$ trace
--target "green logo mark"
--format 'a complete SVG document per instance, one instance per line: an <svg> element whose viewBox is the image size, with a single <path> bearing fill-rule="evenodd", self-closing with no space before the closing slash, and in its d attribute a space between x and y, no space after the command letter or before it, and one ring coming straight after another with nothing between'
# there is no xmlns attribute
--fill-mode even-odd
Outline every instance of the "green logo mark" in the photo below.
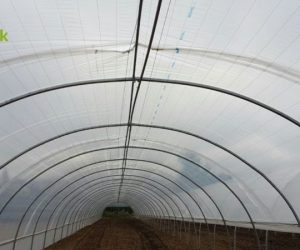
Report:
<svg viewBox="0 0 300 250"><path fill-rule="evenodd" d="M8 33L2 29L0 29L0 42L4 42L8 41L7 34L8 36Z"/></svg>

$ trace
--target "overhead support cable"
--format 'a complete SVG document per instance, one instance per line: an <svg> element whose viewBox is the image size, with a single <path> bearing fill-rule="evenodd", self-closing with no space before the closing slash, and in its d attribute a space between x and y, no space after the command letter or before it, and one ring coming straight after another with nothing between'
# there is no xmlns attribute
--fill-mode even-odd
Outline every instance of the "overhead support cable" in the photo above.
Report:
<svg viewBox="0 0 300 250"><path fill-rule="evenodd" d="M156 29L160 11L162 2L162 0L158 0L155 17L154 20L153 24L150 38L148 46L141 73L139 78L137 87L133 103L132 104L134 89L134 80L132 84L132 85L130 101L130 107L129 112L128 125L126 134L125 145L124 154L123 159L124 157L122 168L123 168L122 173L122 178L120 184L120 189L118 195L118 201L120 196L120 195L126 167L126 161L128 153L128 146L130 145L131 131L131 125L135 108L136 103L140 88L141 84L147 64L151 49ZM141 14L142 14L142 8L143 2L144 1L140 0L139 12L139 16L137 30L136 44L135 51L135 56L134 67L133 76L135 79L135 72L136 60L138 49L139 34Z"/></svg>
<svg viewBox="0 0 300 250"><path fill-rule="evenodd" d="M122 172L123 173L126 166L126 159L127 155L126 148L128 143L130 127L130 119L132 110L132 106L134 91L134 87L136 76L136 67L137 61L138 47L139 41L140 25L141 21L143 4L143 0L140 0L139 5L138 14L136 33L134 57L133 67L132 78L131 88L130 99L128 117L128 123L126 131L125 141L125 145L123 153ZM120 185L117 198L117 202L119 202L119 199L123 181L123 177L120 182Z"/></svg>

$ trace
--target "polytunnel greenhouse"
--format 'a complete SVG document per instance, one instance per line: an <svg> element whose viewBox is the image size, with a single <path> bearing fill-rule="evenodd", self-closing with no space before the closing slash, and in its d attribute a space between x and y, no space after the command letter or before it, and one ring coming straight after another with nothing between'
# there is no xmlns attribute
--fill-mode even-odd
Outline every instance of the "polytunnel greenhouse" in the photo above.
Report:
<svg viewBox="0 0 300 250"><path fill-rule="evenodd" d="M265 250L300 250L300 2L296 0L35 0L1 0L0 10L0 250L50 249L107 249L220 250L224 249Z"/></svg>

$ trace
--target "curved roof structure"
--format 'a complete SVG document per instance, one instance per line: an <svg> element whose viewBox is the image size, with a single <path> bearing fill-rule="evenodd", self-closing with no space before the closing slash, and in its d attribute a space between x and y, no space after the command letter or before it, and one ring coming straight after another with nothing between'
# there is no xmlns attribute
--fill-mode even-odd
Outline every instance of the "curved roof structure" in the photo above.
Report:
<svg viewBox="0 0 300 250"><path fill-rule="evenodd" d="M257 1L219 0L215 1L203 0L57 0L5 0L1 2L0 83L0 226L0 247L24 248L45 246L77 229L100 218L105 207L115 203L125 203L132 207L137 215L195 221L248 224L255 229L260 223L296 227L300 225L300 49L300 3L296 0L285 1L275 0Z"/></svg>

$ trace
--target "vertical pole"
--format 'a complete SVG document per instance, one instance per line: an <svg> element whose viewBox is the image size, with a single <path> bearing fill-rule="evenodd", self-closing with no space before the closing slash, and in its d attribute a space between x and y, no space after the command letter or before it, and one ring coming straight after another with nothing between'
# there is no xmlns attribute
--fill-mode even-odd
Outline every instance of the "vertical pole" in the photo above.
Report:
<svg viewBox="0 0 300 250"><path fill-rule="evenodd" d="M213 250L215 250L216 242L216 224L214 224L213 237Z"/></svg>
<svg viewBox="0 0 300 250"><path fill-rule="evenodd" d="M234 230L234 237L233 241L234 239L234 244L233 249L236 250L237 249L236 246L236 234L237 228L235 225Z"/></svg>
<svg viewBox="0 0 300 250"><path fill-rule="evenodd" d="M185 236L187 231L186 224L186 223L184 219L183 220L183 224L184 230Z"/></svg>
<svg viewBox="0 0 300 250"><path fill-rule="evenodd" d="M196 250L197 248L197 232L196 223L194 219L193 226L194 228L192 236L193 238L193 244Z"/></svg>
<svg viewBox="0 0 300 250"><path fill-rule="evenodd" d="M159 220L159 230L161 231L162 230L161 223L161 217Z"/></svg>
<svg viewBox="0 0 300 250"><path fill-rule="evenodd" d="M60 239L59 240L63 238L64 224L61 229Z"/></svg>
<svg viewBox="0 0 300 250"><path fill-rule="evenodd" d="M179 237L181 240L181 230L182 220L180 220L179 229Z"/></svg>
<svg viewBox="0 0 300 250"><path fill-rule="evenodd" d="M161 232L161 217L159 217L158 224L159 229Z"/></svg>
<svg viewBox="0 0 300 250"><path fill-rule="evenodd" d="M174 222L174 228L173 235L176 236L176 223L177 219L175 217Z"/></svg>
<svg viewBox="0 0 300 250"><path fill-rule="evenodd" d="M33 246L34 246L34 242L35 234L32 234L31 238L32 237L31 243L32 242L33 242L32 245Z"/></svg>
<svg viewBox="0 0 300 250"><path fill-rule="evenodd" d="M184 234L185 242L187 242L187 224L185 220L184 222Z"/></svg>
<svg viewBox="0 0 300 250"><path fill-rule="evenodd" d="M169 230L169 217L166 221L166 231L168 234Z"/></svg>
<svg viewBox="0 0 300 250"><path fill-rule="evenodd" d="M201 249L201 222L200 220L199 227L199 249Z"/></svg>
<svg viewBox="0 0 300 250"><path fill-rule="evenodd" d="M169 223L170 225L169 221L170 223L170 218L168 218L167 223L167 229L166 231L168 234L169 230Z"/></svg>
<svg viewBox="0 0 300 250"><path fill-rule="evenodd" d="M265 250L268 250L268 230L266 230L265 235Z"/></svg>
<svg viewBox="0 0 300 250"><path fill-rule="evenodd" d="M169 225L170 219L168 217L167 222L167 229L166 231L168 234L169 230Z"/></svg>
<svg viewBox="0 0 300 250"><path fill-rule="evenodd" d="M187 240L188 244L190 244L190 236L191 232L190 227L190 219L188 222L188 233L187 237L188 235Z"/></svg>
<svg viewBox="0 0 300 250"><path fill-rule="evenodd" d="M67 225L67 237L69 234L69 228L71 224L71 223Z"/></svg>

